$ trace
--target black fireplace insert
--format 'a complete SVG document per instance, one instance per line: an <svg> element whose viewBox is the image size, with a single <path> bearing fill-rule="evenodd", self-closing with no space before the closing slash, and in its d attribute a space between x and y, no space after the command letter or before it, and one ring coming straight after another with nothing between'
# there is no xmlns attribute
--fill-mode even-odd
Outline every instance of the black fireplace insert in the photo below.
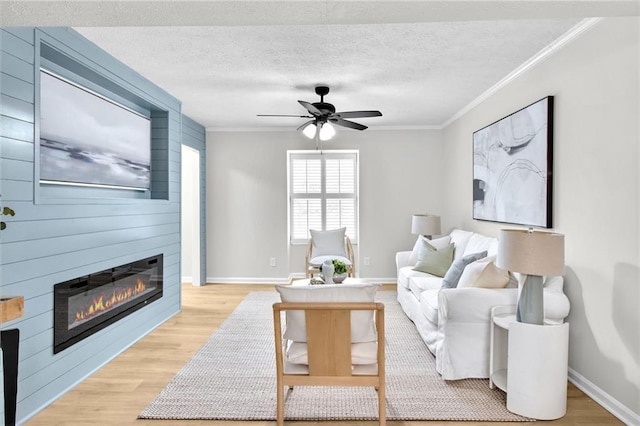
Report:
<svg viewBox="0 0 640 426"><path fill-rule="evenodd" d="M59 352L97 332L154 301L162 298L163 288L163 254L157 255L60 283L54 286L54 354Z"/></svg>

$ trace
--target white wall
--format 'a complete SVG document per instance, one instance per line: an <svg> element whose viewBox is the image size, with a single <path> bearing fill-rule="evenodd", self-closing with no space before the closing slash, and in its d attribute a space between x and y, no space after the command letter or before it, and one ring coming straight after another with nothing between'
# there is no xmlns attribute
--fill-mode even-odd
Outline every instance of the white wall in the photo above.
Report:
<svg viewBox="0 0 640 426"><path fill-rule="evenodd" d="M569 362L573 379L604 393L603 398L612 397L625 407L611 407L628 414L636 423L640 418L640 371L639 260L639 116L638 20L634 18L606 19L543 62L539 64L444 130L447 188L443 221L450 224L496 236L500 228L510 226L472 220L472 132L547 95L555 95L554 164L554 189L553 210L555 230L565 234L566 248L565 290L571 300Z"/></svg>
<svg viewBox="0 0 640 426"><path fill-rule="evenodd" d="M287 150L315 149L315 144L297 132L208 132L207 137L207 248L207 282L286 280L293 273L304 273L304 258L305 246L289 246L287 227ZM395 279L395 252L402 249L411 249L416 238L410 234L411 214L424 211L439 212L442 198L442 145L439 131L370 131L358 132L340 129L335 139L324 143L324 149L358 149L360 154L360 241L357 247L356 269L361 277ZM277 258L277 267L269 267L270 257ZM370 257L370 266L363 266L362 257Z"/></svg>

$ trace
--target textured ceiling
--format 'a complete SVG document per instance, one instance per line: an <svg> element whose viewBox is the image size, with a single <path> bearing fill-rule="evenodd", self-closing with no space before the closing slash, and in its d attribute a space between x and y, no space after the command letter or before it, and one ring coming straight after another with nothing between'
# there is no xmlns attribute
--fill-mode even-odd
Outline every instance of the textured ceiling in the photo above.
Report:
<svg viewBox="0 0 640 426"><path fill-rule="evenodd" d="M305 119L260 117L256 114L306 114L296 100L319 101L312 88L320 83L332 89L325 101L334 104L338 111L369 109L381 110L384 117L353 119L372 128L424 128L441 126L493 86L589 16L637 15L637 2L564 1L554 2L471 1L355 2L300 1L296 2L244 1L76 2L51 2L1 2L1 25L70 25L102 48L182 101L184 113L210 129L294 130Z"/></svg>
<svg viewBox="0 0 640 426"><path fill-rule="evenodd" d="M575 21L555 20L551 21L523 21L307 26L77 28L82 34L181 100L184 113L209 128L252 128L281 127L295 129L305 119L260 117L256 114L306 114L296 100L320 101L313 91L316 84L327 84L332 91L324 99L333 104L338 111L372 109L380 110L384 117L353 120L366 125L392 127L437 126L573 26Z"/></svg>

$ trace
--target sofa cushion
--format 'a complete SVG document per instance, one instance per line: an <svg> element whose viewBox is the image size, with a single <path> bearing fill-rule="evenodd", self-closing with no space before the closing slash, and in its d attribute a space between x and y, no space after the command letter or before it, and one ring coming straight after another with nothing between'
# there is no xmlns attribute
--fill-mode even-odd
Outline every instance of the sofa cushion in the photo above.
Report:
<svg viewBox="0 0 640 426"><path fill-rule="evenodd" d="M442 278L453 262L454 244L450 244L441 249L437 249L425 242L419 253L418 260L413 269L417 271L428 273Z"/></svg>
<svg viewBox="0 0 640 426"><path fill-rule="evenodd" d="M432 324L437 325L438 323L438 296L439 290L427 290L422 293L418 299L419 300L420 310L423 316Z"/></svg>
<svg viewBox="0 0 640 426"><path fill-rule="evenodd" d="M405 288L409 289L409 283L412 277L425 277L430 276L423 272L413 270L412 266L407 266L402 268L398 271L398 275L397 284Z"/></svg>
<svg viewBox="0 0 640 426"><path fill-rule="evenodd" d="M364 342L362 343L353 343L351 346L352 365L365 365L377 363L377 342ZM286 355L286 361L295 364L308 364L308 351L306 343L289 341L287 346Z"/></svg>
<svg viewBox="0 0 640 426"><path fill-rule="evenodd" d="M296 364L286 361L285 361L283 366L285 374L309 375L309 370L308 365L302 364ZM351 370L352 375L377 375L378 371L377 364L367 364L365 365L353 365Z"/></svg>
<svg viewBox="0 0 640 426"><path fill-rule="evenodd" d="M489 288L503 288L509 283L509 275L508 271L497 267L494 262L495 258L493 257L487 257L471 263L464 270L461 276L458 284L458 288L474 287Z"/></svg>
<svg viewBox="0 0 640 426"><path fill-rule="evenodd" d="M425 275L413 277L409 279L409 290L414 294L417 299L419 299L422 292L429 290L439 290L442 285L442 278L433 276Z"/></svg>
<svg viewBox="0 0 640 426"><path fill-rule="evenodd" d="M455 245L455 249L454 258L458 258L462 257L464 251L467 244L469 240L474 233L470 231L466 231L458 229L455 229L450 232L451 242Z"/></svg>
<svg viewBox="0 0 640 426"><path fill-rule="evenodd" d="M564 279L563 276L544 276L544 282L543 286L545 290L554 292L563 293L563 283Z"/></svg>
<svg viewBox="0 0 640 426"><path fill-rule="evenodd" d="M487 251L481 251L483 252L474 253L466 255L454 261L446 273L442 281L442 288L455 288L457 285L461 275L466 266L471 263L475 261L483 258L487 256Z"/></svg>
<svg viewBox="0 0 640 426"><path fill-rule="evenodd" d="M374 302L375 294L380 284L330 284L328 285L292 286L284 285L275 285L276 290L280 293L282 302ZM353 343L377 341L377 336L375 328L373 311L359 311L351 313L351 331ZM283 338L299 342L306 342L306 325L304 311L287 311L286 316L286 328Z"/></svg>
<svg viewBox="0 0 640 426"><path fill-rule="evenodd" d="M474 233L469 239L466 245L462 254L464 256L475 253L483 251L487 251L489 257L497 255L498 243L497 238L489 237L480 234Z"/></svg>
<svg viewBox="0 0 640 426"><path fill-rule="evenodd" d="M309 260L309 264L310 266L319 267L327 260L337 260L341 261L346 264L345 265L349 266L351 265L351 261L346 257L334 255L325 255L321 256L317 256Z"/></svg>
<svg viewBox="0 0 640 426"><path fill-rule="evenodd" d="M424 236L420 235L416 240L410 256L409 255L408 264L413 266L417 263L419 253L425 242L438 249L446 247L451 241L451 236L445 236L435 239L431 240L427 240Z"/></svg>

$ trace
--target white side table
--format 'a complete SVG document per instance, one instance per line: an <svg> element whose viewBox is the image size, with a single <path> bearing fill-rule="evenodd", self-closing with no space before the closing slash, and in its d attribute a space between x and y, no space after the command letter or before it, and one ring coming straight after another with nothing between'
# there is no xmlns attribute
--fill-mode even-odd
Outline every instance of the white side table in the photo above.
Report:
<svg viewBox="0 0 640 426"><path fill-rule="evenodd" d="M492 314L490 368L490 387L496 386L507 393L507 409L514 413L535 419L550 420L562 417L566 414L567 390L569 323L537 325L516 322L515 317L515 305L493 307Z"/></svg>

